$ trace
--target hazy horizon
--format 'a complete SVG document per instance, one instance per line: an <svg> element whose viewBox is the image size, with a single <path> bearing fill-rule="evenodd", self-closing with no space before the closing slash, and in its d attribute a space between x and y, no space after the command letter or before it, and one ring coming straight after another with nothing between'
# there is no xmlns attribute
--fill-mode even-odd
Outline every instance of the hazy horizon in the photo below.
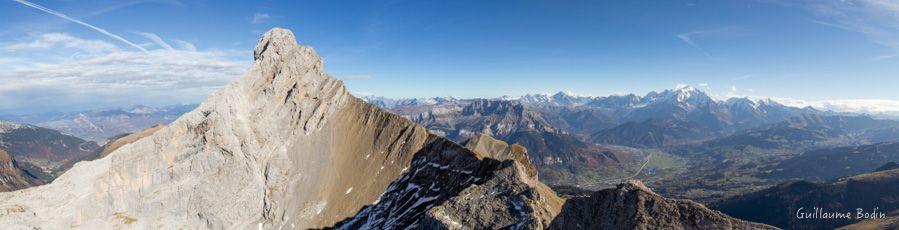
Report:
<svg viewBox="0 0 899 230"><path fill-rule="evenodd" d="M129 106L141 104L154 106L197 103L244 72L250 63L255 42L269 27L291 28L302 44L314 47L324 59L326 71L345 81L354 94L404 98L447 96L462 98L489 98L564 91L600 96L622 93L642 94L687 83L718 97L744 96L789 100L799 104L841 104L899 112L899 93L890 86L899 85L899 19L899 4L883 1L867 0L832 2L761 0L754 1L586 2L562 4L546 1L512 4L504 2L357 2L353 5L328 2L244 2L228 5L175 1L17 1L5 2L1 11L11 19L0 23L0 66L7 70L0 72L0 114L66 111Z"/></svg>

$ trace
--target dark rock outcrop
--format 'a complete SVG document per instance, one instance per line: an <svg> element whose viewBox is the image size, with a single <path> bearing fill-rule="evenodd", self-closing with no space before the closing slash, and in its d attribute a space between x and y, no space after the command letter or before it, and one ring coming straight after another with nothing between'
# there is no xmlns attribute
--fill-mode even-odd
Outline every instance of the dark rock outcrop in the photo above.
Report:
<svg viewBox="0 0 899 230"><path fill-rule="evenodd" d="M466 149L457 148L455 144L445 140L433 142L416 155L410 170L390 186L377 203L362 209L356 216L340 222L335 227L341 229L398 229L414 227L425 229L488 229L511 228L543 229L547 227L560 208L562 201L552 190L536 180L536 174L526 157L526 150L519 146L512 146L484 135L478 135L467 142Z"/></svg>
<svg viewBox="0 0 899 230"><path fill-rule="evenodd" d="M899 212L899 169L893 169L854 176L827 183L814 183L803 181L786 183L767 189L731 198L712 205L713 208L738 218L759 222L790 229L815 229L834 228L859 222L855 217L858 208L870 213L876 209L881 213ZM798 214L805 213L814 214L819 208L822 213L851 213L851 218L799 218Z"/></svg>
<svg viewBox="0 0 899 230"><path fill-rule="evenodd" d="M707 208L701 204L686 200L678 200L663 198L655 193L638 181L632 180L619 185L615 188L598 191L587 197L577 197L569 199L565 204L561 212L552 223L551 229L775 229L774 227L740 220Z"/></svg>

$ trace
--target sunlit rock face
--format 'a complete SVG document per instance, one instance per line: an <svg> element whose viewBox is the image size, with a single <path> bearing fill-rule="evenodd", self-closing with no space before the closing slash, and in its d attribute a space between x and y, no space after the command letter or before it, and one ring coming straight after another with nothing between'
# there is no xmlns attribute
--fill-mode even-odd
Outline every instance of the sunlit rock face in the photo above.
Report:
<svg viewBox="0 0 899 230"><path fill-rule="evenodd" d="M0 224L17 228L41 227L54 229L63 228L107 229L121 226L139 228L210 228L223 229L289 226L299 228L327 226L356 213L363 205L373 203L410 163L413 155L434 138L422 127L406 119L384 112L350 95L341 81L335 79L322 72L323 62L312 48L298 45L291 31L275 28L265 34L254 51L254 64L243 76L211 96L197 108L152 135L122 147L102 159L81 163L49 185L0 195Z"/></svg>

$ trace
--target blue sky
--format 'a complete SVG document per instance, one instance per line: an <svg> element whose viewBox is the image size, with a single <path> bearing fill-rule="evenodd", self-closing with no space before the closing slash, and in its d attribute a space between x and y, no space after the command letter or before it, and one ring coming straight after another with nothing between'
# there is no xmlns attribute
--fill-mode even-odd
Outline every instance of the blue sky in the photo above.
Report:
<svg viewBox="0 0 899 230"><path fill-rule="evenodd" d="M391 97L425 97L434 96L481 97L563 91L597 95L632 92L640 94L686 82L720 97L751 96L779 98L804 103L854 103L858 106L899 106L899 63L899 2L880 0L812 1L766 0L744 1L321 1L184 1L173 0L115 1L35 1L0 1L0 56L0 113L85 109L139 104L158 105L199 102L208 94L239 76L251 61L252 50L260 35L273 26L292 29L302 44L312 46L324 57L327 72L344 80L356 95L372 94ZM26 5L39 5L108 32L108 34Z"/></svg>

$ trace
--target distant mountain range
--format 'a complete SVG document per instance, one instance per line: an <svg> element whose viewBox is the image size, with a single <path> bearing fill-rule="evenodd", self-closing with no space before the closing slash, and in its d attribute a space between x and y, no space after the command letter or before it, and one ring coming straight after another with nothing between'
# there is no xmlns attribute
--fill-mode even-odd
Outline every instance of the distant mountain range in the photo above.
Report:
<svg viewBox="0 0 899 230"><path fill-rule="evenodd" d="M725 100L717 100L700 90L689 86L681 86L674 89L669 89L658 92L654 91L642 96L631 94L600 97L582 96L561 92L552 95L544 94L531 94L519 97L505 97L490 99L457 99L449 97L426 99L391 99L370 96L363 98L371 103L402 114L413 116L417 113L428 116L426 112L433 114L442 111L427 111L427 107L437 107L456 104L466 104L474 100L506 101L521 105L538 114L556 129L595 143L621 145L637 147L661 147L699 142L729 135L742 130L782 121L792 117L808 114L833 114L809 107L801 108L787 106L770 99L760 100L753 100L746 98L732 98Z"/></svg>
<svg viewBox="0 0 899 230"><path fill-rule="evenodd" d="M281 229L333 228L338 229L573 229L581 227L596 229L772 229L766 225L739 220L693 202L663 198L636 180L577 199L563 199L542 182L525 146L507 143L482 134L457 131L462 129L511 137L519 133L535 133L534 140L578 139L552 127L536 113L508 101L471 101L464 105L426 109L432 113L416 119L445 128L444 136L469 137L464 146L429 131L422 125L386 111L352 96L342 82L324 73L323 62L311 47L297 45L292 32L275 28L264 35L253 52L254 63L246 73L171 124L113 140L96 160L78 163L51 183L15 192L0 193L0 226L12 229L109 229L126 228ZM623 162L617 153L594 152L591 147L560 140L536 144L553 152L556 144L591 151L580 154L545 152L553 163L591 162L589 157L606 156L605 162Z"/></svg>
<svg viewBox="0 0 899 230"><path fill-rule="evenodd" d="M42 127L52 129L87 140L105 144L109 139L118 135L140 131L158 124L168 124L185 113L194 109L197 105L193 105L176 105L160 107L152 107L139 105L126 109L119 108L111 109L101 109L67 113L49 113L22 115L2 115L0 119L26 124L31 124Z"/></svg>
<svg viewBox="0 0 899 230"><path fill-rule="evenodd" d="M16 229L49 228L171 228L189 226L212 229L283 228L394 229L775 229L767 224L789 228L827 228L855 224L895 226L894 222L805 222L790 220L794 207L821 205L829 208L874 207L896 210L897 165L881 163L899 160L899 121L788 106L773 101L738 98L719 100L686 85L640 96L632 94L594 97L560 93L486 99L458 99L447 97L424 99L354 98L341 81L326 75L322 61L312 48L297 45L291 31L275 29L266 33L254 50L254 63L245 74L200 105L99 110L74 113L10 116L19 121L38 125L0 121L0 192L46 184L15 192L0 193L0 207L9 207L0 217L0 226ZM714 204L719 213L693 201L668 199L662 195ZM762 223L734 219L731 215ZM645 180L656 190L635 179Z"/></svg>
<svg viewBox="0 0 899 230"><path fill-rule="evenodd" d="M684 86L640 96L631 94L600 97L580 96L569 93L542 94L486 99L458 99L446 97L429 99L389 99L368 96L364 99L422 124L436 134L460 141L478 133L490 134L501 140L525 146L532 162L540 173L540 180L556 187L579 186L592 189L605 188L625 178L642 178L665 195L708 202L760 189L795 178L816 179L788 165L814 161L808 151L849 146L858 146L899 140L899 121L877 119L862 115L822 111L809 107L791 107L769 99L755 100L744 98L716 99L693 87ZM850 169L826 177L854 175L849 173L870 170L871 164L881 164L881 158L856 159ZM849 167L842 163L834 162L833 167Z"/></svg>
<svg viewBox="0 0 899 230"><path fill-rule="evenodd" d="M61 133L58 131L31 125L20 124L6 121L0 121L0 148L10 159L5 161L7 173L15 172L14 168L21 170L23 178L29 179L28 185L38 185L52 180L68 169L72 163L98 149L97 143ZM21 186L12 186L13 189L24 188Z"/></svg>
<svg viewBox="0 0 899 230"><path fill-rule="evenodd" d="M552 184L576 184L580 181L595 179L596 174L605 177L621 177L631 168L636 168L644 156L642 152L607 148L588 143L555 127L544 118L542 114L516 101L479 99L443 101L435 103L405 103L401 105L394 105L390 111L407 117L427 127L430 131L460 143L477 135L486 134L507 142L519 144L528 149L530 160L540 171L542 181ZM584 178L583 175L594 175L594 178Z"/></svg>

